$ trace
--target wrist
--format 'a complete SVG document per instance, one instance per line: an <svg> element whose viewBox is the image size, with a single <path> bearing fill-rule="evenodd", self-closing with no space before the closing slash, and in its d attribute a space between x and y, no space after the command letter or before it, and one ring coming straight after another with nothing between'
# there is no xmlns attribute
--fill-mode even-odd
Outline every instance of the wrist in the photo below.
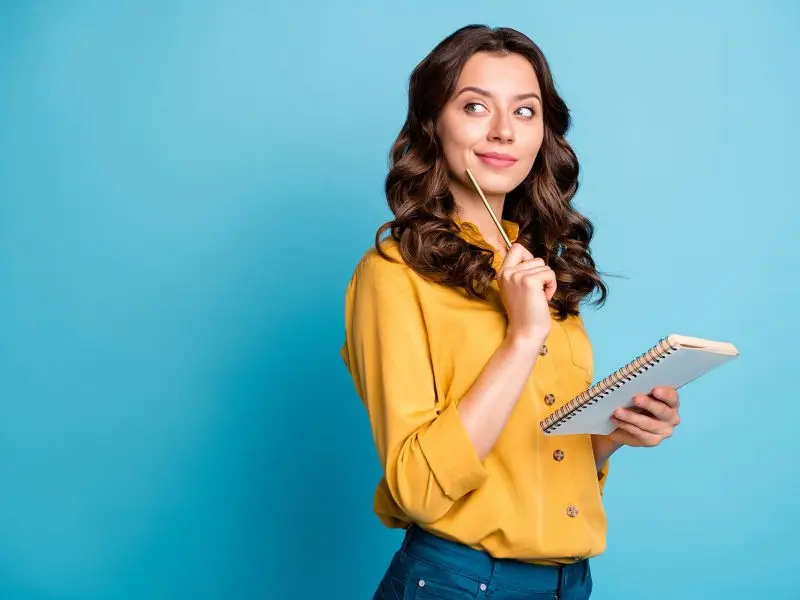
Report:
<svg viewBox="0 0 800 600"><path fill-rule="evenodd" d="M599 470L608 460L623 444L616 442L606 435L592 434L591 439L593 452L597 469Z"/></svg>
<svg viewBox="0 0 800 600"><path fill-rule="evenodd" d="M541 350L547 337L547 333L539 332L527 332L523 333L512 331L508 331L505 338L507 345L527 351L531 351L537 353Z"/></svg>

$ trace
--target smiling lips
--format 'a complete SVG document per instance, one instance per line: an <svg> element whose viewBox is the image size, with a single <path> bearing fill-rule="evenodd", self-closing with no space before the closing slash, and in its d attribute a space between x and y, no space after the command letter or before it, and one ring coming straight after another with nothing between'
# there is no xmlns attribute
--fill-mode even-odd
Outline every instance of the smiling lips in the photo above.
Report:
<svg viewBox="0 0 800 600"><path fill-rule="evenodd" d="M487 153L476 153L477 157L484 163L494 167L505 168L512 166L517 162L517 159L509 155L495 152L489 152Z"/></svg>

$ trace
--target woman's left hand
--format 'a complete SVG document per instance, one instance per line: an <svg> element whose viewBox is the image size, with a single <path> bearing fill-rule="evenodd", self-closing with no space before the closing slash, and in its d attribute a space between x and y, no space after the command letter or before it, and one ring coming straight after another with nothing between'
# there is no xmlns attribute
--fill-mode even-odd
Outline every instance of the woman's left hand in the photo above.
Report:
<svg viewBox="0 0 800 600"><path fill-rule="evenodd" d="M651 447L656 446L673 434L674 429L680 423L679 410L679 398L676 389L672 387L656 387L647 395L638 395L633 398L634 408L620 408L616 410L611 418L617 429L608 436L615 442L624 445L643 447Z"/></svg>

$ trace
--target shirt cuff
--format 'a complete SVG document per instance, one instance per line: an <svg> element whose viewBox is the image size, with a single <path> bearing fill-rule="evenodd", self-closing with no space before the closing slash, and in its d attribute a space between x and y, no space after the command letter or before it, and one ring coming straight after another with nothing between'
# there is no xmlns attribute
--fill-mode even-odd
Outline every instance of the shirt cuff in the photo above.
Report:
<svg viewBox="0 0 800 600"><path fill-rule="evenodd" d="M456 404L452 404L437 417L426 431L419 438L420 447L433 474L445 495L455 502L469 492L481 486L488 477L488 473L479 458L474 446L465 429Z"/></svg>

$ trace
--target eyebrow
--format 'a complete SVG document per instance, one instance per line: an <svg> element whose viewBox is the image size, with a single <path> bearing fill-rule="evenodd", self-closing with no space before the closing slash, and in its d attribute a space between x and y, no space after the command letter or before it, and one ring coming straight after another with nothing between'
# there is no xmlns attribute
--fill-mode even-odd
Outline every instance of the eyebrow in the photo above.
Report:
<svg viewBox="0 0 800 600"><path fill-rule="evenodd" d="M464 93L469 91L491 98L493 97L491 93L484 89L478 87L472 86L466 86L457 93L455 97L457 97ZM541 100L538 94L533 92L526 93L520 94L514 97L515 100L522 100L530 98L535 98L541 102Z"/></svg>

